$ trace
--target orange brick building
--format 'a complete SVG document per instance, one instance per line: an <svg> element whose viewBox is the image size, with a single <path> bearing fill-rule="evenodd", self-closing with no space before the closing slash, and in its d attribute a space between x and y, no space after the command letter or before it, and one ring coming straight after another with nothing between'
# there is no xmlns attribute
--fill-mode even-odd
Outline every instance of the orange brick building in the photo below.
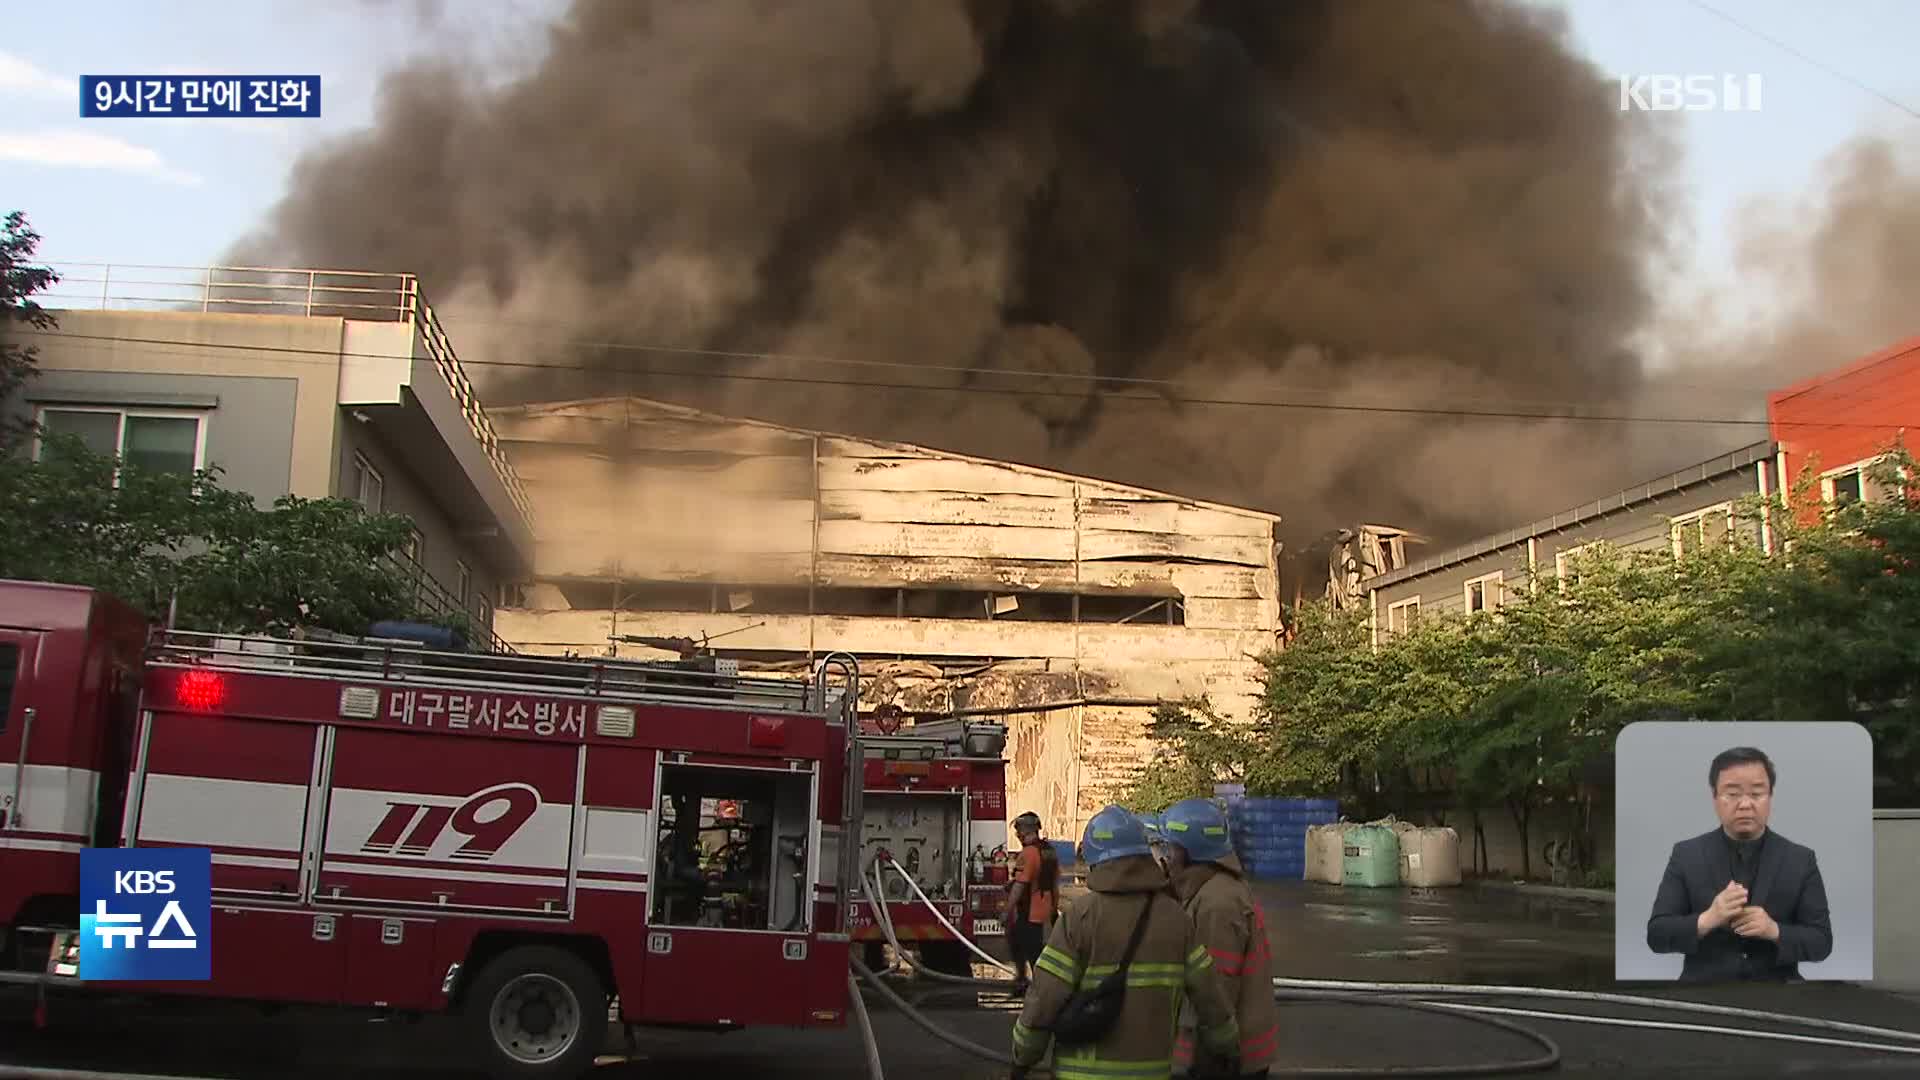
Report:
<svg viewBox="0 0 1920 1080"><path fill-rule="evenodd" d="M1788 498L1803 469L1810 469L1817 478L1817 489L1807 494L1828 503L1877 498L1882 494L1868 470L1895 440L1905 442L1906 428L1920 425L1920 336L1768 395L1768 416L1771 436L1778 446L1776 474L1789 486Z"/></svg>

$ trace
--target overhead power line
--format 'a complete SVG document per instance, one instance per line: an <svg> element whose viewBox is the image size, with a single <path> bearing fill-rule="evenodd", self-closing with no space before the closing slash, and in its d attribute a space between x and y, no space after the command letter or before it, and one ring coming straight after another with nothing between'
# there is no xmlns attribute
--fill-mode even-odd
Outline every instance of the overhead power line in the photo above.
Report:
<svg viewBox="0 0 1920 1080"><path fill-rule="evenodd" d="M1695 6L1776 47L1812 66L1870 95L1915 118L1920 120L1920 110L1865 83L1847 72L1826 64L1785 42L1745 23L1731 15L1701 0L1692 0Z"/></svg>
<svg viewBox="0 0 1920 1080"><path fill-rule="evenodd" d="M1448 418L1706 426L1767 427L1767 419L1706 416L1659 416L1604 412L1479 409L1177 395L1102 393L1103 401L1214 407L1273 409ZM1007 397L1083 399L1089 392L967 385L943 385L713 371L687 371L525 361L462 361L463 366L542 371L592 372L612 375L834 387L860 391L886 390L940 394L965 394ZM201 355L210 350L277 355L289 363L331 364L341 358L393 361L401 358L390 354L283 346L201 342L179 339L82 334L59 331L26 331L31 335L53 339L106 342L163 347L149 352L183 357ZM1830 428L1884 429L1904 422L1788 421L1787 426Z"/></svg>

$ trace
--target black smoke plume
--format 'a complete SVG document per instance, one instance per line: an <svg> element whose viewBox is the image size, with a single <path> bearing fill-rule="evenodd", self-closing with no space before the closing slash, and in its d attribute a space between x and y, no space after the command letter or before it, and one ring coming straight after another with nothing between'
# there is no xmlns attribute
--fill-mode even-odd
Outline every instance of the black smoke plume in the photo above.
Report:
<svg viewBox="0 0 1920 1080"><path fill-rule="evenodd" d="M488 89L450 58L388 76L374 126L302 159L287 197L239 258L418 273L495 402L631 393L760 418L1023 461L1281 512L1297 537L1360 519L1408 524L1443 540L1501 527L1644 475L1662 446L1621 425L1391 411L1549 412L1630 402L1644 383L1626 343L1648 318L1647 258L1661 247L1666 150L1645 115L1619 112L1615 85L1574 54L1555 15L1515 4L1445 0L575 0L529 78ZM1233 408L1194 399L1243 399L1376 408ZM575 365L586 370L531 371L487 362ZM926 389L887 390L820 383L909 383Z"/></svg>

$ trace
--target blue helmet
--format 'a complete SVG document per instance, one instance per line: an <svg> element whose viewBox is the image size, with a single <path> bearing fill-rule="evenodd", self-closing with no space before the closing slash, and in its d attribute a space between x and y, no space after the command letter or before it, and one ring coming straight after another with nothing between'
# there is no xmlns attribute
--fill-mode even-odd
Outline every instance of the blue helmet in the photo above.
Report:
<svg viewBox="0 0 1920 1080"><path fill-rule="evenodd" d="M1116 859L1131 856L1151 856L1147 830L1138 816L1117 805L1109 805L1094 815L1089 821L1084 831L1080 851L1081 861L1091 867Z"/></svg>
<svg viewBox="0 0 1920 1080"><path fill-rule="evenodd" d="M1148 813L1136 814L1147 834L1150 843L1160 842L1163 838L1162 833L1163 827L1160 813Z"/></svg>
<svg viewBox="0 0 1920 1080"><path fill-rule="evenodd" d="M1233 854L1226 815L1212 800L1196 798L1177 803L1168 809L1164 818L1164 841L1185 849L1189 860L1195 862L1217 861Z"/></svg>

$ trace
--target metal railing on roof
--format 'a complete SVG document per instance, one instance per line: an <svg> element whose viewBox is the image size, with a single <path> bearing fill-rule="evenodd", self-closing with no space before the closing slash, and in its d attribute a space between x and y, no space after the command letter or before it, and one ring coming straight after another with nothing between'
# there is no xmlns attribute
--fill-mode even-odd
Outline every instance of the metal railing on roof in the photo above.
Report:
<svg viewBox="0 0 1920 1080"><path fill-rule="evenodd" d="M417 561L402 552L385 555L386 562L407 579L413 604L420 613L436 617L464 616L475 640L474 644L488 652L503 655L514 655L518 652L494 631L491 625L482 624L479 616L464 605Z"/></svg>
<svg viewBox="0 0 1920 1080"><path fill-rule="evenodd" d="M431 307L420 293L417 282L409 278L411 308L409 314L428 352L447 385L470 429L496 470L516 507L526 521L531 522L532 510L524 486L503 450L495 428Z"/></svg>
<svg viewBox="0 0 1920 1080"><path fill-rule="evenodd" d="M150 666L188 666L356 681L454 687L523 695L587 696L618 701L816 714L843 707L848 692L818 679L795 681L708 671L677 662L648 663L610 659L570 659L436 651L409 642L339 637L240 635L169 630L156 632L148 645Z"/></svg>
<svg viewBox="0 0 1920 1080"><path fill-rule="evenodd" d="M412 323L470 429L524 520L531 522L531 507L521 479L502 450L499 437L439 321L423 295L416 275L406 273L235 266L188 267L147 264L48 262L61 279L35 298L44 307L54 309L197 311L205 313L334 317L366 321Z"/></svg>
<svg viewBox="0 0 1920 1080"><path fill-rule="evenodd" d="M177 311L343 317L371 321L405 321L412 309L408 299L417 292L412 274L241 266L188 266L77 262L48 262L61 279L35 298L46 308Z"/></svg>

